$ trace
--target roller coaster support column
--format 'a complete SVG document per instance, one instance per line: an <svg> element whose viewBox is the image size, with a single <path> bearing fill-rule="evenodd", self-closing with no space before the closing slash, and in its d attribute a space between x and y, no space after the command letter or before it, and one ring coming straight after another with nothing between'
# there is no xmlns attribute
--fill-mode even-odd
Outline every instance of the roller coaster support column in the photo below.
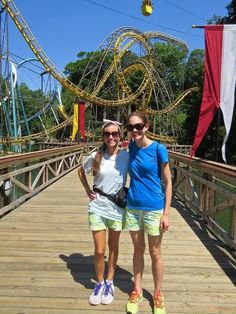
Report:
<svg viewBox="0 0 236 314"><path fill-rule="evenodd" d="M15 100L16 101L15 97L14 82L13 71L11 71L11 75L10 76L11 80L10 84L11 82L11 96L10 103L12 108L13 122L13 137L17 138L17 127L16 110L16 104Z"/></svg>

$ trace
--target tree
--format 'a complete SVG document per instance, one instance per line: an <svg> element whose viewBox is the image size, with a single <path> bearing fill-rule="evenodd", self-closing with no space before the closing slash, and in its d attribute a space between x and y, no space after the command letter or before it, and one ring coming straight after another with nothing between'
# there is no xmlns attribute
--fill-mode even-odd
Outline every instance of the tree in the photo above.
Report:
<svg viewBox="0 0 236 314"><path fill-rule="evenodd" d="M155 63L160 67L159 72L164 76L165 80L169 82L175 95L178 95L183 90L185 71L186 62L187 58L187 51L183 48L170 43L158 43L154 45L155 57L156 58Z"/></svg>
<svg viewBox="0 0 236 314"><path fill-rule="evenodd" d="M27 118L29 118L39 111L42 107L47 101L46 97L45 97L40 89L36 90L32 90L24 83L22 83L19 87L19 89L23 103L25 111L27 115ZM30 132L31 134L41 132L42 130L42 126L39 120L40 119L33 119L29 122ZM22 127L22 131L25 135L25 124L23 124ZM22 117L22 112L21 115Z"/></svg>
<svg viewBox="0 0 236 314"><path fill-rule="evenodd" d="M235 0L231 0L231 4L230 2L226 7L227 11L228 11L228 15L223 17L218 16L214 15L213 16L208 22L208 24L235 24L236 22L236 2Z"/></svg>
<svg viewBox="0 0 236 314"><path fill-rule="evenodd" d="M192 144L193 142L197 126L199 112L200 112L201 99L202 95L204 75L204 51L200 49L196 49L191 52L186 67L185 76L184 89L186 90L192 87L197 87L198 91L190 94L185 100L182 107L184 112L186 116L186 120L183 124L183 138L179 139L180 143L185 144Z"/></svg>
<svg viewBox="0 0 236 314"><path fill-rule="evenodd" d="M163 109L170 105L183 92L185 71L188 50L183 47L176 45L172 43L159 43L154 44L154 67L158 77L159 82L159 86L157 86L155 92L159 98L158 109ZM169 136L180 137L182 130L182 125L185 120L185 115L182 110L182 102L177 108L167 113L160 116L159 115L155 116L155 125L156 127L155 132L162 134L166 134L167 130ZM157 105L155 101L150 104L153 109L157 109ZM163 94L164 96L167 90L170 97L162 97Z"/></svg>

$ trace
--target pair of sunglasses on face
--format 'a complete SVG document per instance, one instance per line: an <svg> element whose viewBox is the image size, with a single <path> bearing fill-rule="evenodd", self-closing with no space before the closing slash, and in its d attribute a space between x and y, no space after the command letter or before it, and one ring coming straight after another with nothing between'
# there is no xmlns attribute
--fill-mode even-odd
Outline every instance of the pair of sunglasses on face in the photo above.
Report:
<svg viewBox="0 0 236 314"><path fill-rule="evenodd" d="M135 124L128 124L127 123L126 128L128 132L132 132L134 129L138 131L144 130L143 129L145 125L146 124L141 123L137 123Z"/></svg>
<svg viewBox="0 0 236 314"><path fill-rule="evenodd" d="M104 130L103 135L104 137L109 138L111 136L114 138L118 138L120 136L120 132L116 131L111 132L105 131Z"/></svg>
<svg viewBox="0 0 236 314"><path fill-rule="evenodd" d="M135 128L138 131L144 130L143 129L145 125L142 123L135 123L137 124L132 125L134 124L128 124L127 123L126 128L128 132L132 132ZM116 138L120 136L120 133L116 131L111 132L105 131L104 133L103 131L103 136L107 138L109 138L111 136L114 138Z"/></svg>

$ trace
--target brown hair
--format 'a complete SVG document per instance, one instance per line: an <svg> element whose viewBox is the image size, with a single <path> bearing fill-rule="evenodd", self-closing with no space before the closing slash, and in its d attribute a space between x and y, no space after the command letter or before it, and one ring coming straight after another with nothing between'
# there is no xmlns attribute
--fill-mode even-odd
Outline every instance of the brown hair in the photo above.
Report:
<svg viewBox="0 0 236 314"><path fill-rule="evenodd" d="M104 142L103 145L100 146L96 154L94 159L92 168L93 172L93 176L97 176L95 175L99 172L102 158L106 150L106 146Z"/></svg>
<svg viewBox="0 0 236 314"><path fill-rule="evenodd" d="M96 154L94 159L92 168L93 174L93 176L96 176L100 169L100 165L101 165L102 158L106 150L106 145L104 142L99 148ZM117 128L120 135L120 130L119 126L111 122L109 124L108 122L102 130L103 133L105 128L111 125L113 125L117 126Z"/></svg>
<svg viewBox="0 0 236 314"><path fill-rule="evenodd" d="M140 118L145 125L150 123L149 122L149 121L147 117L143 112L139 111L134 111L130 113L127 119L128 122L130 118L134 116L136 116Z"/></svg>

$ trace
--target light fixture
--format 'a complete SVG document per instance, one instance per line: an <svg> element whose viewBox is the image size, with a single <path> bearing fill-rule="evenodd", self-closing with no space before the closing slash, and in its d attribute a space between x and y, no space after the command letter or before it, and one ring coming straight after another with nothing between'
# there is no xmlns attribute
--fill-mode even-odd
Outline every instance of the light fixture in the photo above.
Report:
<svg viewBox="0 0 236 314"><path fill-rule="evenodd" d="M152 1L150 0L143 0L142 7L141 5L142 13L145 16L150 16L152 14L153 8Z"/></svg>

